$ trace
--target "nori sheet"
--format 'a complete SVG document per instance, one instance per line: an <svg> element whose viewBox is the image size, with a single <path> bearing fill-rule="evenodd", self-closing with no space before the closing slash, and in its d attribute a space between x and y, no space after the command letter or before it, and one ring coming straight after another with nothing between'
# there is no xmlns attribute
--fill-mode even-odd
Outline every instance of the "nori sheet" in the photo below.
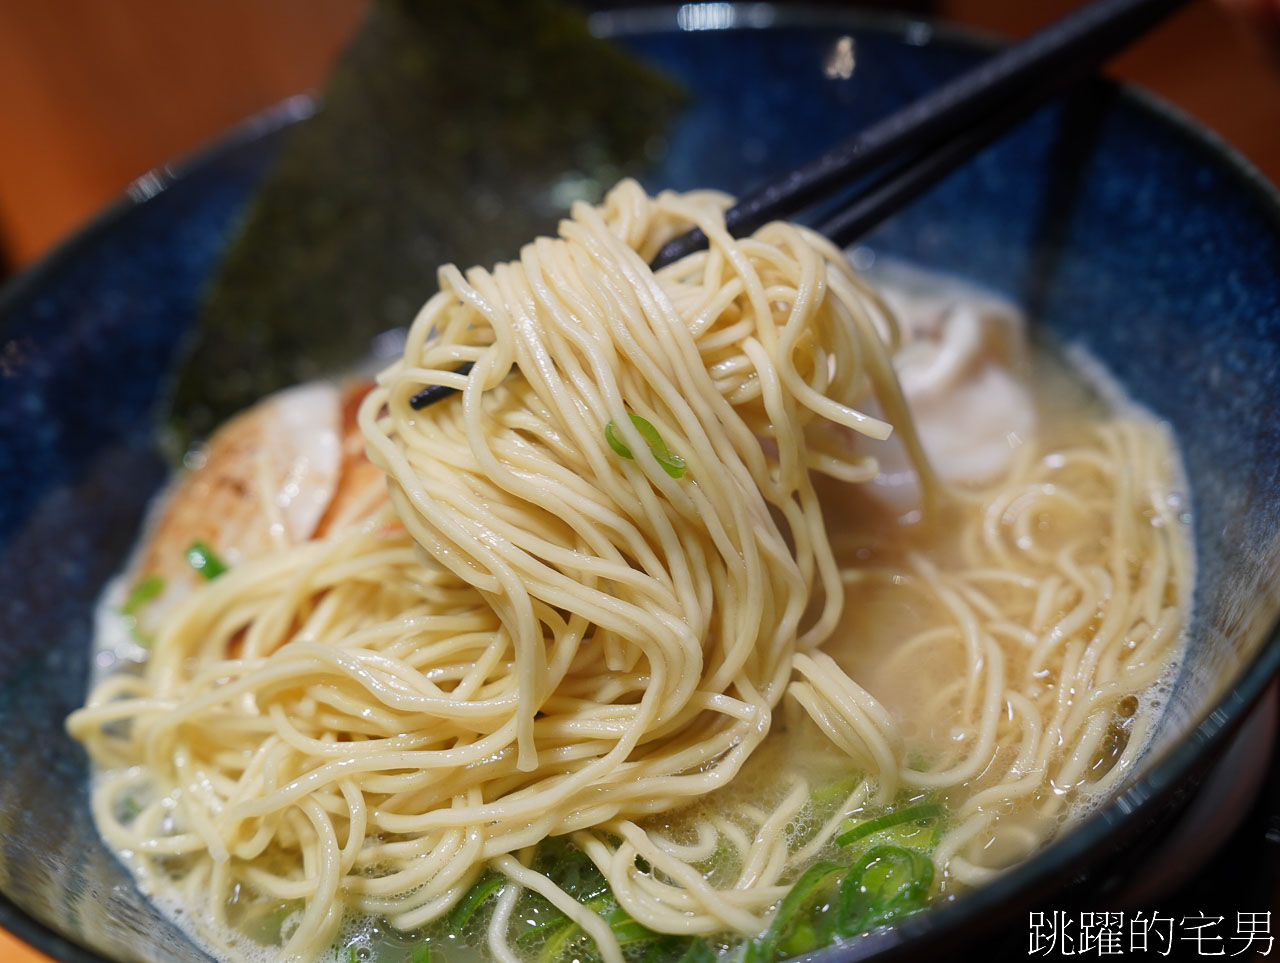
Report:
<svg viewBox="0 0 1280 963"><path fill-rule="evenodd" d="M590 36L580 12L555 0L377 0L331 76L317 113L293 129L274 168L261 187L208 290L188 358L176 377L172 400L173 452L178 452L237 410L276 388L346 368L366 355L373 335L408 322L436 288L439 263L486 264L516 256L522 243L550 231L575 196L596 197L624 173L638 174L663 146L662 135L685 99L680 87L618 48Z"/></svg>

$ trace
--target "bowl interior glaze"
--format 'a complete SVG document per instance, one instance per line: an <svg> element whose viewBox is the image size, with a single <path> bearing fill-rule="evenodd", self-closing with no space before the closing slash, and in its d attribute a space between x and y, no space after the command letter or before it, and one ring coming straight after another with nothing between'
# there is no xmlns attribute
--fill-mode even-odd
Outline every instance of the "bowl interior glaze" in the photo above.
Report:
<svg viewBox="0 0 1280 963"><path fill-rule="evenodd" d="M1164 716L1157 745L1113 804L1032 860L967 898L912 920L890 936L826 952L827 957L944 953L947 939L974 933L1075 879L1199 767L1280 666L1280 644L1274 636L1280 564L1280 203L1274 190L1212 137L1140 96L1100 84L1070 102L1047 109L868 238L867 247L979 283L1021 303L1053 339L1087 348L1142 403L1174 427L1186 459L1199 560L1191 653ZM6 291L0 303L0 768L0 921L63 960L207 960L143 899L97 837L87 808L85 755L64 733L61 721L85 696L94 599L129 550L148 501L167 476L154 435L166 381L229 232L304 104L294 101L250 123L180 171L142 179L119 204ZM981 55L974 43L927 25L714 4L716 17L694 22L672 10L598 15L594 25L681 80L693 97L646 186L744 190L949 77ZM835 44L847 34L855 39L856 68L847 80L825 70Z"/></svg>

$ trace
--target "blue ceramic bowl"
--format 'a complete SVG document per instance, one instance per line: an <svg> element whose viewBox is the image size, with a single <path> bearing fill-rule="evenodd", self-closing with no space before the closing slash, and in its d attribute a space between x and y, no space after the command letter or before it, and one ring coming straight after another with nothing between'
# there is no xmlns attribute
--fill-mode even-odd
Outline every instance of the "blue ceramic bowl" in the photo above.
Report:
<svg viewBox="0 0 1280 963"><path fill-rule="evenodd" d="M1161 741L1112 805L1022 866L964 899L908 921L889 935L822 954L833 959L942 955L1027 907L1059 908L1081 879L1098 878L1177 803L1280 665L1280 641L1274 634L1280 577L1280 197L1244 161L1203 130L1139 94L1108 88L1043 112L873 235L869 247L975 281L1022 303L1050 334L1100 357L1136 399L1169 421L1181 440L1194 501L1199 570L1191 653L1162 723ZM96 836L87 807L85 756L64 734L62 721L86 693L93 601L133 541L144 508L167 474L153 437L161 389L230 229L304 104L294 102L254 121L193 163L142 178L122 201L6 291L0 306L0 890L0 922L63 960L197 960L206 958L143 900ZM763 5L710 4L695 11L610 14L595 25L685 82L694 96L648 186L746 188L945 79L981 54L973 43L925 25L784 13ZM858 64L851 80L825 77L822 65L839 36L855 36Z"/></svg>

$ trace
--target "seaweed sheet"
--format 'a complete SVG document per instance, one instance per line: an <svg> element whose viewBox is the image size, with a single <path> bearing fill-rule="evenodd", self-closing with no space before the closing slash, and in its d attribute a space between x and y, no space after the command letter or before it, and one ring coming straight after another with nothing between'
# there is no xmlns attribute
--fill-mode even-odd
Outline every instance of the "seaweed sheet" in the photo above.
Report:
<svg viewBox="0 0 1280 963"><path fill-rule="evenodd" d="M485 264L515 256L523 242L552 229L572 198L596 196L623 173L641 173L646 160L662 150L664 131L684 100L679 87L618 48L590 36L580 12L552 0L437 2L429 0L377 0L330 78L316 115L296 126L255 199L206 296L190 354L176 377L171 421L176 451L248 403L282 386L343 369L367 354L372 336L410 321L418 307L437 289L436 268L440 263Z"/></svg>

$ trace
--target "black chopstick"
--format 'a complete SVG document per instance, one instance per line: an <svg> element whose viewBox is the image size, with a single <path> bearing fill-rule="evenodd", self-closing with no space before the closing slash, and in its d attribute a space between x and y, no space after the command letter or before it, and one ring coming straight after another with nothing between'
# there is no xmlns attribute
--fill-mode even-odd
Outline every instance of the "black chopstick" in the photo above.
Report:
<svg viewBox="0 0 1280 963"><path fill-rule="evenodd" d="M1188 1L1184 0L1094 0L1018 43L999 52L980 64L844 141L813 160L748 194L726 212L725 226L734 237L746 235L770 220L791 218L822 197L853 182L896 157L936 147L965 128L1033 89L1052 95L1052 80L1062 73L1099 65ZM706 238L696 229L667 243L651 264L655 270L705 246Z"/></svg>
<svg viewBox="0 0 1280 963"><path fill-rule="evenodd" d="M417 392L410 400L410 407L415 410L420 410L457 392L458 389L444 385L430 385ZM473 362L465 362L453 370L455 374L464 375L469 374L473 367Z"/></svg>
<svg viewBox="0 0 1280 963"><path fill-rule="evenodd" d="M855 198L818 223L815 229L839 247L847 247L958 168L984 148L1021 123L1052 97L1069 89L1092 72L1084 67L1070 70L1034 89L934 148L920 154L859 189Z"/></svg>
<svg viewBox="0 0 1280 963"><path fill-rule="evenodd" d="M1189 0L1094 0L1015 45L1009 47L810 161L751 193L726 211L725 224L730 234L739 238L771 220L793 217L817 201L871 173L896 158L913 158L872 183L853 203L817 229L844 246L898 210L1043 104L1185 4ZM706 246L706 237L696 229L667 242L650 265L656 270ZM420 390L410 401L411 408L421 409L454 393L456 389L437 384ZM469 363L456 370L463 375L472 369Z"/></svg>

